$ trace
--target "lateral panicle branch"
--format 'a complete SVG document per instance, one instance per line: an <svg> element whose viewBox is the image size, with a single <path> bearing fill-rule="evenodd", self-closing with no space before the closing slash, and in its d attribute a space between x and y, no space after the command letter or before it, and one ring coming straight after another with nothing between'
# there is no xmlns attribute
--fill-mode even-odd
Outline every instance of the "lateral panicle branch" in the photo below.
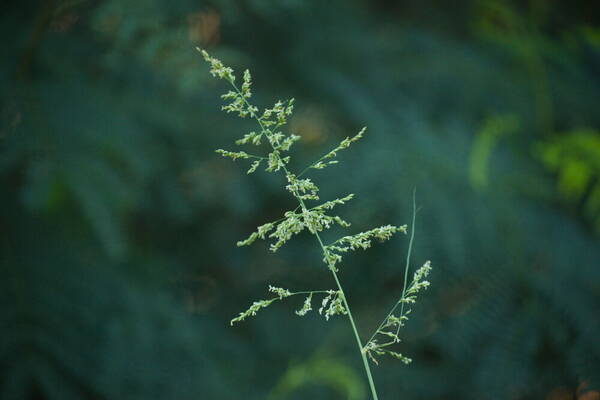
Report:
<svg viewBox="0 0 600 400"><path fill-rule="evenodd" d="M343 304L341 294L338 290L316 290L293 292L283 288L269 285L268 291L276 296L269 299L257 300L246 310L241 313L230 321L230 325L243 321L247 318L255 316L261 309L266 308L275 302L290 297L300 295L307 295L300 309L296 310L295 314L301 317L305 316L308 312L312 310L312 300L314 295L323 295L321 306L318 310L319 314L324 316L326 320L335 315L345 315L347 312Z"/></svg>

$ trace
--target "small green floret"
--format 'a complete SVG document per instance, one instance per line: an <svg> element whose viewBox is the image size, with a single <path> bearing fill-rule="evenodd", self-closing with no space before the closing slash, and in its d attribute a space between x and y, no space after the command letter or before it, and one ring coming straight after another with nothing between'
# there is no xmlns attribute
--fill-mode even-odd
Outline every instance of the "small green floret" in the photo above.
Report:
<svg viewBox="0 0 600 400"><path fill-rule="evenodd" d="M305 300L301 309L294 312L299 316L305 316L308 312L312 310L312 293L310 293L305 299Z"/></svg>
<svg viewBox="0 0 600 400"><path fill-rule="evenodd" d="M281 299L291 296L292 294L289 290L269 285L269 291L278 295L280 300Z"/></svg>
<svg viewBox="0 0 600 400"><path fill-rule="evenodd" d="M245 152L242 151L238 152L233 152L221 149L216 150L216 152L220 154L224 157L228 157L232 159L234 161L239 158L240 159L246 159L250 158L250 155Z"/></svg>

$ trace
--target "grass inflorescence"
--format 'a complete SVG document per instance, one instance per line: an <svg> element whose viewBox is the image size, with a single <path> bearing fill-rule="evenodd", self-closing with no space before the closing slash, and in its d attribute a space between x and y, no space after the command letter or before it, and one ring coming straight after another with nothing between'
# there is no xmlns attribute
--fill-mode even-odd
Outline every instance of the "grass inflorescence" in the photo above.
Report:
<svg viewBox="0 0 600 400"><path fill-rule="evenodd" d="M321 170L338 163L336 155L361 139L367 130L363 127L356 135L346 138L337 146L299 172L294 174L289 166L291 158L290 151L293 145L302 138L297 135L284 133L282 129L293 112L294 100L278 101L272 107L261 110L250 102L252 95L252 77L248 70L244 71L241 85L237 84L233 69L224 65L220 60L212 57L204 50L198 49L210 66L210 72L214 77L227 81L231 86L231 90L221 96L228 103L221 108L228 113L235 113L242 118L250 118L256 121L257 129L244 135L234 143L238 145L254 146L258 150L267 148L266 154L255 154L249 151L234 151L219 149L215 151L224 157L249 161L248 174L254 173L261 168L270 173L281 172L285 178L284 189L298 201L295 209L284 212L282 218L261 225L245 239L237 242L237 246L247 246L258 240L271 240L270 251L276 252L297 234L306 231L315 236L322 252L322 261L331 273L335 285L334 289L293 291L269 285L270 298L256 301L247 309L231 320L231 325L242 321L274 303L295 296L304 296L304 301L295 314L301 317L313 310L313 302L320 300L316 305L318 313L327 320L336 315L346 315L349 321L358 346L373 399L378 399L369 361L377 364L380 356L388 355L408 364L412 360L392 348L400 342L400 330L408 319L411 311L410 306L416 301L418 293L430 286L427 277L431 269L429 261L415 271L412 280L408 284L408 275L414 232L416 209L413 194L413 215L409 247L404 274L404 286L400 297L366 343L361 339L338 274L344 256L349 252L369 249L374 241L387 241L397 233L408 234L408 226L385 225L352 235L344 236L326 245L320 233L336 225L347 229L351 224L331 211L353 199L353 194L309 206L307 202L320 202L319 188L312 178L303 177L311 170Z"/></svg>

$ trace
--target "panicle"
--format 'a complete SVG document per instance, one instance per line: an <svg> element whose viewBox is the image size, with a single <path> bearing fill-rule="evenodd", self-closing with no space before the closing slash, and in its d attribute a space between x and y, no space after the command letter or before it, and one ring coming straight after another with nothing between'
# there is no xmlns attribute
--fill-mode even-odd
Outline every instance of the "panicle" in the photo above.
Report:
<svg viewBox="0 0 600 400"><path fill-rule="evenodd" d="M346 149L363 137L366 128L362 128L356 135L344 139L335 147L298 174L289 171L291 157L289 153L293 145L300 140L300 136L293 134L284 134L280 129L287 124L294 108L294 99L277 101L273 106L260 112L258 107L250 103L252 96L252 77L249 69L243 72L241 85L237 87L234 70L198 47L204 59L210 66L210 73L215 77L228 81L233 89L220 96L227 103L221 108L228 113L235 113L242 118L250 117L257 121L259 129L245 134L234 142L238 145L269 146L269 151L257 156L244 151L216 150L219 154L234 161L240 159L253 161L246 173L254 173L262 164L266 172L283 172L287 181L285 188L300 203L296 209L285 212L281 219L260 225L245 239L237 242L237 246L247 246L259 239L263 240L272 239L270 250L275 252L294 236L306 230L317 236L322 247L323 261L337 279L338 266L342 260L342 254L359 249L365 250L371 247L374 240L383 241L389 240L396 232L407 233L407 226L385 225L352 235L344 236L328 245L323 245L319 233L334 226L346 228L351 224L339 216L328 214L334 207L345 204L353 198L353 194L325 202L311 208L306 207L306 201L319 199L319 187L312 179L300 177L307 171L313 169L319 170L338 163L335 159L339 151ZM429 287L428 275L432 269L429 260L414 272L412 280L396 304L361 350L364 359L368 358L377 364L377 357L386 354L408 364L412 360L400 353L389 350L388 346L401 342L399 333L412 310L407 306L416 302L418 293ZM338 290L328 290L293 292L283 288L269 285L268 290L276 297L256 301L247 309L231 320L231 324L242 321L275 302L297 295L306 295L303 304L295 313L299 316L304 316L312 310L313 295L323 294L318 313L328 320L335 315L350 315L344 295L338 280ZM397 306L401 311L394 315Z"/></svg>

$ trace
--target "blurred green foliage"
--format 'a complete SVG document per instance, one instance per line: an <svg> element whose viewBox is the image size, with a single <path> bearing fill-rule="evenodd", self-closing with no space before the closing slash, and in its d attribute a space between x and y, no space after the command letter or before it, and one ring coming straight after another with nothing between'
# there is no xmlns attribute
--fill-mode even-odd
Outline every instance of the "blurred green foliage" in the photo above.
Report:
<svg viewBox="0 0 600 400"><path fill-rule="evenodd" d="M51 0L4 2L1 16L0 111L0 398L171 399L364 398L364 386L346 321L290 320L285 304L240 327L231 328L227 322L270 283L293 288L329 279L316 254L300 240L273 257L266 248L238 249L234 245L258 224L288 209L293 199L280 196L275 178L257 174L251 179L213 153L247 126L218 112L218 85L211 80L194 46L201 45L232 66L252 69L259 102L265 105L278 98L297 97L297 112L289 127L304 138L299 162L305 163L361 126L369 125L369 136L341 158L348 162L323 172L324 186L337 188L325 198L352 191L358 198L346 208L358 231L379 222L401 224L409 222L412 190L416 186L420 205L415 264L431 257L435 267L432 289L408 328L402 351L415 360L409 369L396 364L375 370L375 380L385 397L420 399L540 399L560 387L574 393L578 387L598 387L600 380L600 278L599 213L600 47L597 9L589 2L568 2L471 0L463 2L424 1L176 0ZM341 274L363 334L370 332L402 288L401 268L407 242L398 239L345 265ZM494 129L508 116L519 124Z"/></svg>
<svg viewBox="0 0 600 400"><path fill-rule="evenodd" d="M551 140L541 143L538 148L540 158L547 167L558 175L558 189L565 199L579 208L583 216L600 231L600 132L591 130L580 130L565 133Z"/></svg>
<svg viewBox="0 0 600 400"><path fill-rule="evenodd" d="M471 149L469 167L469 176L471 184L474 188L483 189L489 184L489 163L491 159L491 155L499 140L504 135L510 134L517 130L518 126L518 119L512 115L506 115L504 116L494 116L487 119L484 123L480 131L475 136Z"/></svg>

